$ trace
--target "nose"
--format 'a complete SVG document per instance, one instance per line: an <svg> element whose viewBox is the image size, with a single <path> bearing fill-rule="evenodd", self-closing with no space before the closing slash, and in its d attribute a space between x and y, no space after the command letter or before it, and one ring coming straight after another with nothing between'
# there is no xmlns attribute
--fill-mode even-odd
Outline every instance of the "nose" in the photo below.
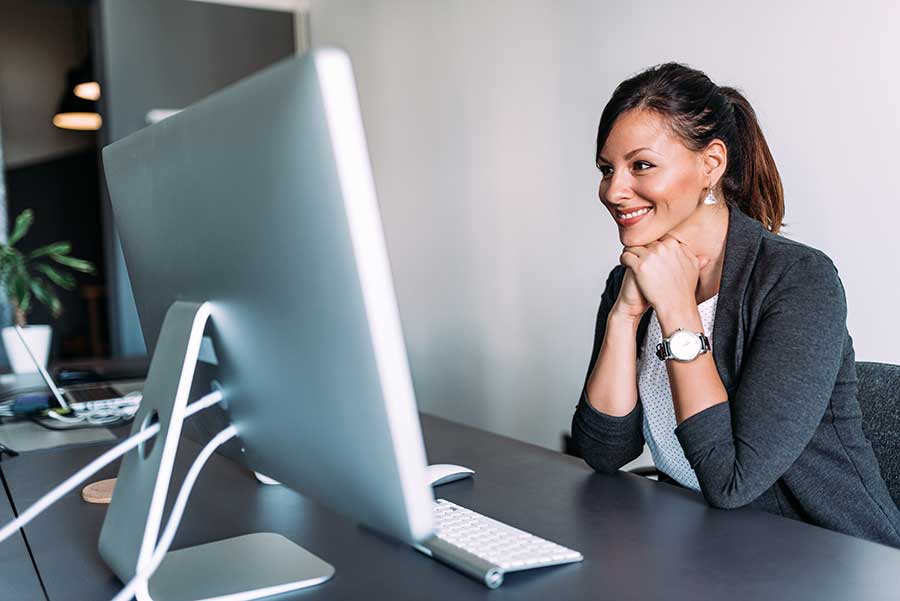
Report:
<svg viewBox="0 0 900 601"><path fill-rule="evenodd" d="M631 188L631 179L627 171L621 172L614 172L610 178L601 182L599 192L600 199L610 204L620 204L633 196L633 191Z"/></svg>

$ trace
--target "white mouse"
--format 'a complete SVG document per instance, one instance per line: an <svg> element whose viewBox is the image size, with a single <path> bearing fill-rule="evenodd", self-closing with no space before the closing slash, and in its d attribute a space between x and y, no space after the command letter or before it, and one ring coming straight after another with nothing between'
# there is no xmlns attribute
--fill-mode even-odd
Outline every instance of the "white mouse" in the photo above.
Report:
<svg viewBox="0 0 900 601"><path fill-rule="evenodd" d="M462 466L450 464L433 464L427 466L427 477L432 487L437 486L465 478L474 476L475 472L468 468Z"/></svg>
<svg viewBox="0 0 900 601"><path fill-rule="evenodd" d="M269 485L280 485L281 483L263 474L254 471L254 474L257 480L261 483Z"/></svg>

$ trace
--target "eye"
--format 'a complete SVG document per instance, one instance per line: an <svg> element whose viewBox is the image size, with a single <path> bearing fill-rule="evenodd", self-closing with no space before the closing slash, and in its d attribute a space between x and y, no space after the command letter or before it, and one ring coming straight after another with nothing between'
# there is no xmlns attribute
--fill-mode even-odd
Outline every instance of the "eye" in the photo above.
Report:
<svg viewBox="0 0 900 601"><path fill-rule="evenodd" d="M639 168L635 170L640 171L645 171L656 166L646 161L641 160L639 161L635 161L634 166L637 167L643 165L647 166L644 168ZM604 178L612 172L612 168L607 165L598 165L598 169L601 173Z"/></svg>

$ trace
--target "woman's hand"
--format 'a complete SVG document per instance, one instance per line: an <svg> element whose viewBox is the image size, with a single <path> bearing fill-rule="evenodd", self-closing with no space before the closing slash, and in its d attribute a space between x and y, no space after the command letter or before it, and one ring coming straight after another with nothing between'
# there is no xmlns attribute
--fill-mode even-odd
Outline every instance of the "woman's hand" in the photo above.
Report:
<svg viewBox="0 0 900 601"><path fill-rule="evenodd" d="M700 272L709 262L709 258L695 255L688 246L669 234L645 246L625 247L619 262L628 267L619 298L622 299L625 293L629 275L631 275L644 299L658 312L663 308L696 306L696 292ZM640 306L633 290L628 290L629 300L623 302L634 311Z"/></svg>
<svg viewBox="0 0 900 601"><path fill-rule="evenodd" d="M626 269L621 288L617 299L611 312L622 317L632 320L639 320L650 306L640 289L635 280L634 274L631 269Z"/></svg>

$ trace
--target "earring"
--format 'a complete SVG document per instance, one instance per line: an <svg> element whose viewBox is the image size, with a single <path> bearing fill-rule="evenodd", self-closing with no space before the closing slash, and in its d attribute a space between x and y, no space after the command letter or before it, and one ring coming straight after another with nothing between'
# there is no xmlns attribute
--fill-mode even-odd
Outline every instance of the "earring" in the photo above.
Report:
<svg viewBox="0 0 900 601"><path fill-rule="evenodd" d="M713 193L713 188L714 187L710 186L708 193L704 201L704 205L712 205L717 203L717 200Z"/></svg>

